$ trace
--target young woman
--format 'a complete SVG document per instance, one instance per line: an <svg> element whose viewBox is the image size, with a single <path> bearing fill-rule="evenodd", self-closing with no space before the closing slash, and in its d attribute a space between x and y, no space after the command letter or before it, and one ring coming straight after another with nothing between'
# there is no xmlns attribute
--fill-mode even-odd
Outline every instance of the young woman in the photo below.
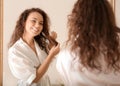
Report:
<svg viewBox="0 0 120 86"><path fill-rule="evenodd" d="M8 59L10 69L13 75L18 79L19 79L18 86L50 86L50 83L49 78L46 73L47 70L52 60L59 51L60 50L59 45L55 40L54 37L55 39L56 34L53 32L52 36L50 36L49 31L49 19L46 13L42 10L38 8L33 8L29 9L26 9L20 16L16 24L16 26L12 36L9 44Z"/></svg>
<svg viewBox="0 0 120 86"><path fill-rule="evenodd" d="M62 77L65 84L65 86L120 86L120 40L119 33L120 35L120 30L117 26L116 28L115 17L112 8L108 1L109 0L77 0L69 17L68 21L68 25L69 31L67 43L65 49L62 50L59 54L57 60L57 68L59 72Z"/></svg>

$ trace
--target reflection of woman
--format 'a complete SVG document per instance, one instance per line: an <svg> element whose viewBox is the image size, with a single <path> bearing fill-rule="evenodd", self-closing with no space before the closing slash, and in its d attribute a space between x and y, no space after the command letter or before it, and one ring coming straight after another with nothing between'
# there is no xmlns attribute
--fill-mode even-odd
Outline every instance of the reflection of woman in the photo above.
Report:
<svg viewBox="0 0 120 86"><path fill-rule="evenodd" d="M59 51L59 43L57 46L57 42L54 39L55 37L52 38L49 34L49 20L47 15L45 12L38 8L32 8L26 10L20 15L19 20L18 20L13 34L10 42L9 47L8 58L9 66L13 75L18 79L20 80L18 84L20 86L50 86L49 78L45 72L46 72L52 60ZM55 36L54 32L51 36ZM48 55L46 54L47 52L48 54Z"/></svg>
<svg viewBox="0 0 120 86"><path fill-rule="evenodd" d="M66 86L120 86L120 45L119 41L120 39L119 35L120 29L117 28L116 25L113 12L111 7L107 0L78 0L75 4L71 14L69 17L68 23L69 33L68 38L67 45L64 50L59 53L57 60L57 68L59 72L63 78L64 81Z"/></svg>

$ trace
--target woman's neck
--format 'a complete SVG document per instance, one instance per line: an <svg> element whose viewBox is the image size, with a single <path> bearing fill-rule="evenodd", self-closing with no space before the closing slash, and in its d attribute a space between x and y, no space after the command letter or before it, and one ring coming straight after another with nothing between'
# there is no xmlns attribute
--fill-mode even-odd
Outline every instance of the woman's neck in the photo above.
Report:
<svg viewBox="0 0 120 86"><path fill-rule="evenodd" d="M30 35L25 35L24 33L22 37L23 41L24 41L30 46L34 44L34 38L29 36Z"/></svg>

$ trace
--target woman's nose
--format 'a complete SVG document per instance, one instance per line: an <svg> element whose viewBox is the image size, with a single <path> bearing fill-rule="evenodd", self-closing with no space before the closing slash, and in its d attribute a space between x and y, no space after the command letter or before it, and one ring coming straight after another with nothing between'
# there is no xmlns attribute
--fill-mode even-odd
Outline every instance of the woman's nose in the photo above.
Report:
<svg viewBox="0 0 120 86"><path fill-rule="evenodd" d="M35 27L39 27L40 26L39 23L35 23Z"/></svg>

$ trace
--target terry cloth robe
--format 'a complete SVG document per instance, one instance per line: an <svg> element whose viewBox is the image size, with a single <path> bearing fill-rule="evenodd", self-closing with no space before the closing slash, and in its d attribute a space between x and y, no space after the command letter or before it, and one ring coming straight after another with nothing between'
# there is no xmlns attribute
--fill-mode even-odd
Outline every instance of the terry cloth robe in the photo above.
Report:
<svg viewBox="0 0 120 86"><path fill-rule="evenodd" d="M41 79L40 79L38 83L32 83L33 81L36 77L36 71L37 69L42 63L46 57L47 55L44 51L40 49L39 44L38 46L37 42L34 41L35 45L35 50L36 48L37 56L35 53L22 39L21 37L13 46L9 48L8 53L8 62L10 69L12 73L18 80L18 86L50 86L50 81L48 76L46 72Z"/></svg>

